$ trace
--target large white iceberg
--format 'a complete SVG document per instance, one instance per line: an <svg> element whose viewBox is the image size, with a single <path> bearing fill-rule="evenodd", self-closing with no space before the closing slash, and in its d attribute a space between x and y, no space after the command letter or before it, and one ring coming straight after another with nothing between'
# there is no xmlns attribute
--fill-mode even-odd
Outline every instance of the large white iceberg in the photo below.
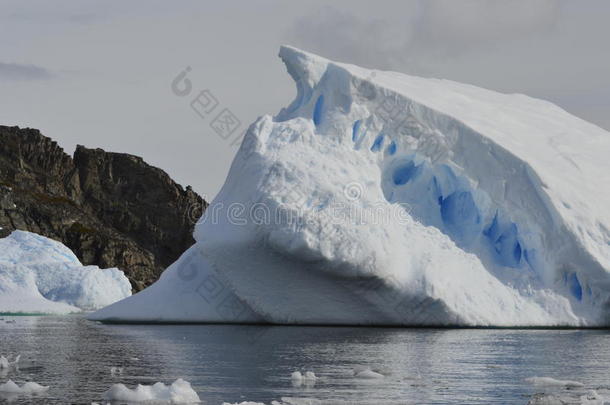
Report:
<svg viewBox="0 0 610 405"><path fill-rule="evenodd" d="M374 71L332 61L289 47L281 47L280 54L297 86L296 100L274 117L265 114L249 127L223 187L195 231L196 244L163 273L159 281L141 293L92 314L91 319L111 321L256 322L314 324L526 326L585 326L610 325L610 133L571 115L551 103L516 94L508 95L446 80L420 78L392 72Z"/></svg>
<svg viewBox="0 0 610 405"><path fill-rule="evenodd" d="M0 313L32 313L61 314L101 308L131 295L131 285L123 272L115 268L107 269L100 269L96 266L83 266L71 250L61 243L36 234L23 231L14 231L7 237L0 240Z"/></svg>

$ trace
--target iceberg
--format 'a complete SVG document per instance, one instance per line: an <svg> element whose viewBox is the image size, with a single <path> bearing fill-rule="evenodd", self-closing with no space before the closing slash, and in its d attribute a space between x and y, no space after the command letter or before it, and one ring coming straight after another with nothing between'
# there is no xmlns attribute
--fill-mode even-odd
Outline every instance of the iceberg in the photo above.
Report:
<svg viewBox="0 0 610 405"><path fill-rule="evenodd" d="M524 379L525 381L534 385L539 386L551 386L571 388L583 388L584 384L576 381L566 380L558 380L551 377L532 377Z"/></svg>
<svg viewBox="0 0 610 405"><path fill-rule="evenodd" d="M104 400L115 401L143 402L159 404L191 404L200 403L201 401L198 395L192 388L190 383L182 379L177 379L170 385L166 385L160 382L150 385L137 385L133 390L122 384L115 384L108 389L103 395Z"/></svg>
<svg viewBox="0 0 610 405"><path fill-rule="evenodd" d="M11 394L29 394L40 393L48 390L49 386L43 386L37 383L33 382L28 382L24 383L21 387L19 386L11 380L8 380L6 383L0 384L0 393Z"/></svg>
<svg viewBox="0 0 610 405"><path fill-rule="evenodd" d="M17 355L14 360L13 362L9 361L7 357L5 357L2 355L0 355L0 370L7 370L11 368L18 368L18 364L20 360L21 355Z"/></svg>
<svg viewBox="0 0 610 405"><path fill-rule="evenodd" d="M83 266L71 250L61 243L33 233L22 231L14 231L7 237L0 240L0 313L53 314L62 314L99 309L131 295L131 285L123 272L115 268L101 269L96 266Z"/></svg>
<svg viewBox="0 0 610 405"><path fill-rule="evenodd" d="M196 243L148 289L92 314L90 319L112 322L207 322L342 325L457 326L610 326L610 164L610 133L568 113L552 103L517 94L503 94L461 83L366 69L333 61L284 45L279 53L296 85L296 99L275 116L263 115L248 128L223 187L195 229Z"/></svg>

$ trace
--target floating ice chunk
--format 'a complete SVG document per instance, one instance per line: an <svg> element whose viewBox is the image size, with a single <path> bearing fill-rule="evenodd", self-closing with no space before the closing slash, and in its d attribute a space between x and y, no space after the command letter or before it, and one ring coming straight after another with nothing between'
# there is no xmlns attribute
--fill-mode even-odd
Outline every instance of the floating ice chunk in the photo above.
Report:
<svg viewBox="0 0 610 405"><path fill-rule="evenodd" d="M305 374L304 379L307 380L313 381L317 380L316 374L310 371L307 371Z"/></svg>
<svg viewBox="0 0 610 405"><path fill-rule="evenodd" d="M20 360L21 355L17 355L14 361L9 361L8 358L4 357L5 356L0 356L0 369L8 369L11 367L17 366Z"/></svg>
<svg viewBox="0 0 610 405"><path fill-rule="evenodd" d="M353 373L355 378L362 379L382 379L386 377L382 374L372 370L370 368L362 366L357 366L359 367L354 368Z"/></svg>
<svg viewBox="0 0 610 405"><path fill-rule="evenodd" d="M313 398L302 398L282 397L280 401L272 401L270 405L321 405L323 401ZM223 402L223 405L264 405L266 403L258 402L244 401L246 402L235 403L231 403Z"/></svg>
<svg viewBox="0 0 610 405"><path fill-rule="evenodd" d="M20 387L15 383L11 380L9 380L5 383L0 385L0 392L6 393L23 394L30 394L39 393L47 390L50 387L40 385L34 382L26 382Z"/></svg>
<svg viewBox="0 0 610 405"><path fill-rule="evenodd" d="M272 401L270 405L322 405L322 401L314 398L302 398L286 397L282 397L280 401Z"/></svg>
<svg viewBox="0 0 610 405"><path fill-rule="evenodd" d="M582 405L605 405L610 398L595 390L592 390L583 395L566 393L558 394L559 393L552 394L540 393L534 394L527 404L528 405L565 405L569 404Z"/></svg>
<svg viewBox="0 0 610 405"><path fill-rule="evenodd" d="M528 401L527 405L561 405L566 403L554 395L538 393L533 395L531 399Z"/></svg>
<svg viewBox="0 0 610 405"><path fill-rule="evenodd" d="M297 386L305 385L309 386L314 385L318 378L312 371L308 371L303 375L300 371L296 371L291 374L291 379L293 386L299 387Z"/></svg>
<svg viewBox="0 0 610 405"><path fill-rule="evenodd" d="M317 378L314 372L308 371L303 375L300 371L296 371L291 374L291 379L294 380L316 380Z"/></svg>
<svg viewBox="0 0 610 405"><path fill-rule="evenodd" d="M116 376L124 374L123 373L123 367L118 367L114 366L110 368L110 372L112 376Z"/></svg>
<svg viewBox="0 0 610 405"><path fill-rule="evenodd" d="M222 405L265 405L264 403L260 402L245 401L243 402L235 403L231 403L223 402Z"/></svg>
<svg viewBox="0 0 610 405"><path fill-rule="evenodd" d="M222 405L265 405L264 403L260 402L245 401L243 402L235 403L231 403L223 402Z"/></svg>
<svg viewBox="0 0 610 405"><path fill-rule="evenodd" d="M551 377L538 377L536 376L525 379L525 381L536 386L557 386L569 388L580 388L584 387L584 384L579 382L568 380L561 380L555 379Z"/></svg>
<svg viewBox="0 0 610 405"><path fill-rule="evenodd" d="M581 405L604 405L608 403L607 401L610 400L607 396L600 395L597 391L591 389L587 394L583 395L579 398Z"/></svg>
<svg viewBox="0 0 610 405"><path fill-rule="evenodd" d="M131 389L122 384L115 384L107 391L103 395L104 400L117 401L144 402L149 401L154 401L158 403L172 404L195 403L200 403L201 401L198 395L192 388L189 382L182 379L177 379L174 383L168 385L158 382L151 386L145 385L139 385L135 388Z"/></svg>

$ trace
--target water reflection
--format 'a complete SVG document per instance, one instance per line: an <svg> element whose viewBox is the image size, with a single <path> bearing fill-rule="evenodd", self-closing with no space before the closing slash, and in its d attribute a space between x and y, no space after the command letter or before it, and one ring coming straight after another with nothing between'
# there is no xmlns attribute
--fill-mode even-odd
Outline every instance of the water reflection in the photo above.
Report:
<svg viewBox="0 0 610 405"><path fill-rule="evenodd" d="M524 378L539 376L581 381L589 388L606 387L610 354L607 331L513 330L461 330L301 327L279 327L220 325L105 325L89 322L80 317L22 317L13 324L0 323L0 354L23 354L19 369L0 376L0 383L10 378L17 382L32 381L51 386L43 403L89 402L101 400L101 394L113 384L119 382L129 385L159 382L170 383L179 377L189 381L207 404L220 404L224 402L258 401L269 403L282 397L316 398L331 404L385 404L436 403L525 404L531 395L542 390L525 383ZM292 384L291 373L313 371L318 377L314 384ZM354 378L354 369L360 367L375 370L386 376L382 379L368 380ZM37 399L20 397L12 399L17 403L36 403ZM111 373L111 367L123 367L123 373Z"/></svg>

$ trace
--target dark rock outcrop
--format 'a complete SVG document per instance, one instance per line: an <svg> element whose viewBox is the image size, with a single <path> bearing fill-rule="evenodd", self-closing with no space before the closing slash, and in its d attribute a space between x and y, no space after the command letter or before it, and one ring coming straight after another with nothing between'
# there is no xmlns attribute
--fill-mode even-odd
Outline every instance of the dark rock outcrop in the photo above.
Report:
<svg viewBox="0 0 610 405"><path fill-rule="evenodd" d="M156 280L162 271L194 243L192 236L194 224L208 204L189 187L185 189L175 182L162 170L149 165L140 158L129 154L113 153L78 146L72 159L55 141L42 135L36 129L0 126L0 237L7 236L12 230L19 229L34 232L60 241L73 250L84 264L95 264L103 268L117 267L125 272L135 290L140 290Z"/></svg>

